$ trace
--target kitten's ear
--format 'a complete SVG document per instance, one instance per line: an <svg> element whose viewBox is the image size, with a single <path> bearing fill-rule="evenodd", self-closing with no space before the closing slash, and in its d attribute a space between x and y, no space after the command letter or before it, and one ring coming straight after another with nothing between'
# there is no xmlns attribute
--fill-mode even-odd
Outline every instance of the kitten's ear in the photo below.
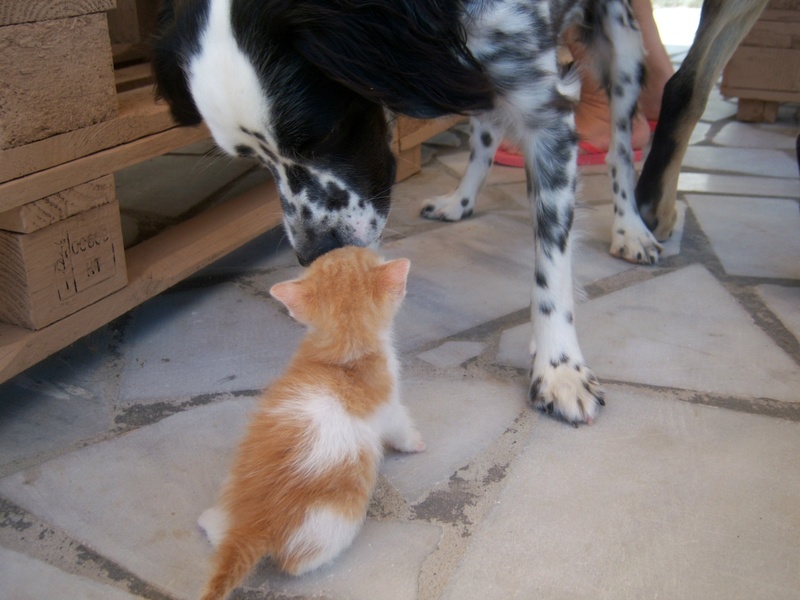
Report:
<svg viewBox="0 0 800 600"><path fill-rule="evenodd" d="M305 323L305 316L306 298L305 289L300 278L279 283L273 286L270 290L271 295L285 305L292 317L301 323Z"/></svg>
<svg viewBox="0 0 800 600"><path fill-rule="evenodd" d="M379 267L384 282L388 289L395 297L402 298L406 292L406 284L408 275L410 268L410 261L405 258L388 261Z"/></svg>

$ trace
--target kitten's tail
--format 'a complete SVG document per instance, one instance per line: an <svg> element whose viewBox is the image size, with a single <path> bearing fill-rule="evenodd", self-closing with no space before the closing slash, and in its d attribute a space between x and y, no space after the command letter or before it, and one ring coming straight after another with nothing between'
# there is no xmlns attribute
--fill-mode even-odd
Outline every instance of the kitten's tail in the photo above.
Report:
<svg viewBox="0 0 800 600"><path fill-rule="evenodd" d="M246 575L267 552L266 544L261 544L251 540L247 541L237 540L229 535L222 541L216 552L214 560L215 568L214 572L206 586L202 596L202 600L224 600Z"/></svg>

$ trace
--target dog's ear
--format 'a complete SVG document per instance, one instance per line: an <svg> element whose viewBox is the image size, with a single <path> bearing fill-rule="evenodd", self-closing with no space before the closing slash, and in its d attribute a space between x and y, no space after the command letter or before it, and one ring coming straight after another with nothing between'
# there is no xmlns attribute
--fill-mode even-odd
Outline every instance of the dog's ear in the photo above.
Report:
<svg viewBox="0 0 800 600"><path fill-rule="evenodd" d="M175 2L171 0L164 0L159 11L157 33L152 42L152 67L156 85L156 96L168 102L173 117L180 125L195 125L200 123L202 119L189 90L187 76L184 68L191 51L196 48L201 26L207 10L207 3L194 3L194 9L179 16L176 12Z"/></svg>
<svg viewBox="0 0 800 600"><path fill-rule="evenodd" d="M461 23L463 4L460 0L293 0L288 8L283 25L291 32L291 42L300 54L329 77L366 98L400 113L420 118L431 118L453 113L463 114L491 108L493 100L492 87L486 74L466 47L466 36Z"/></svg>

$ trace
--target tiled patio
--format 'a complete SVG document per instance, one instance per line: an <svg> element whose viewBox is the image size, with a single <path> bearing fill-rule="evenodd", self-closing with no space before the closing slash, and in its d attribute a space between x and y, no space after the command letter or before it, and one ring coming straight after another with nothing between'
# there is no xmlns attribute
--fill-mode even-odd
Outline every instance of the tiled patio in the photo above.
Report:
<svg viewBox="0 0 800 600"><path fill-rule="evenodd" d="M593 426L575 429L526 407L532 244L523 171L495 166L473 217L454 225L418 219L424 200L454 188L467 159L465 128L459 126L425 146L425 170L397 187L383 252L412 259L409 290L395 336L402 352L404 397L428 444L425 454L387 457L365 528L351 549L333 564L298 580L279 575L264 561L235 598L361 600L557 598L791 599L800 596L800 186L794 147L798 129L797 105L784 105L777 125L744 125L733 120L736 104L715 94L695 134L680 180L680 224L657 267L633 266L608 256L612 202L603 168L584 172L578 224L582 237L575 268L584 297L576 313L584 353L607 390L607 405ZM266 292L273 283L298 275L299 268L280 231L259 239L0 387L0 599L195 599L207 573L210 549L194 523L213 501L257 394L283 367L303 331ZM218 202L265 177L249 163L205 155L205 146L157 159L118 176L127 239L133 241L201 207Z"/></svg>

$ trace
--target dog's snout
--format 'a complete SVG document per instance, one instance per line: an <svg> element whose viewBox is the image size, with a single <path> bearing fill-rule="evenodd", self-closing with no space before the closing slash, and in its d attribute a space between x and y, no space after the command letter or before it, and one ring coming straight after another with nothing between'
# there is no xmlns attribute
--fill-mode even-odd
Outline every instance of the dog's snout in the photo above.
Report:
<svg viewBox="0 0 800 600"><path fill-rule="evenodd" d="M320 235L314 236L314 242L310 244L302 250L297 251L298 260L302 267L306 267L319 257L331 251L339 248L345 245L341 240L336 230L331 229Z"/></svg>

